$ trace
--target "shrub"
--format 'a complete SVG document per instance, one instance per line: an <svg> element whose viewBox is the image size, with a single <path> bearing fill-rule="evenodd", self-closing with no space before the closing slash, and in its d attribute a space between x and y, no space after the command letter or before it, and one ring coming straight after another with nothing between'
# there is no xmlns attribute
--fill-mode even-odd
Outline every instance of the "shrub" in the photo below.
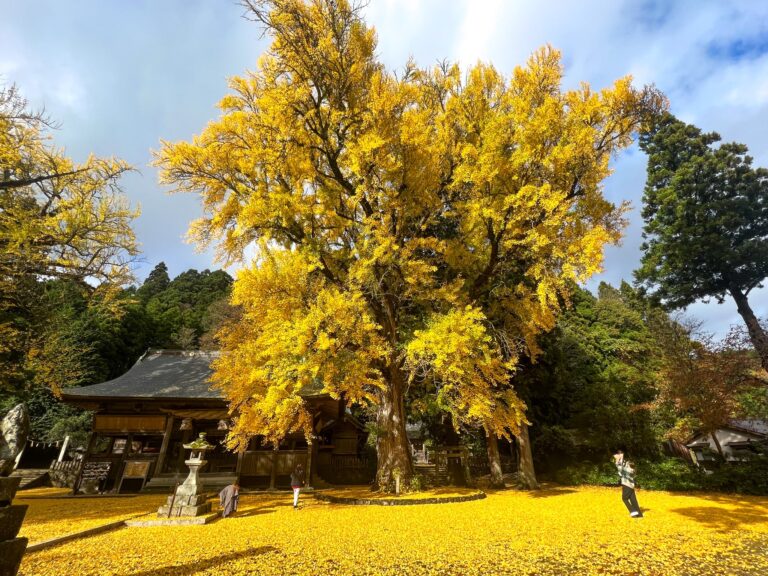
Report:
<svg viewBox="0 0 768 576"><path fill-rule="evenodd" d="M618 477L615 466L608 462L597 464L590 462L582 462L570 465L555 471L552 475L553 480L561 484L568 485L616 485L618 482Z"/></svg>
<svg viewBox="0 0 768 576"><path fill-rule="evenodd" d="M639 488L653 490L684 491L702 489L706 474L699 469L678 458L670 458L657 461L638 461L637 482Z"/></svg>
<svg viewBox="0 0 768 576"><path fill-rule="evenodd" d="M757 456L747 462L725 463L708 473L677 458L670 458L657 461L641 460L637 462L637 486L642 489L655 490L682 491L702 490L757 495L768 495L768 457ZM615 467L610 463L582 462L556 470L551 476L552 480L564 485L618 485L618 477Z"/></svg>
<svg viewBox="0 0 768 576"><path fill-rule="evenodd" d="M748 461L736 463L725 463L710 474L704 476L703 488L711 490L756 495L768 495L768 458L764 456L758 456Z"/></svg>

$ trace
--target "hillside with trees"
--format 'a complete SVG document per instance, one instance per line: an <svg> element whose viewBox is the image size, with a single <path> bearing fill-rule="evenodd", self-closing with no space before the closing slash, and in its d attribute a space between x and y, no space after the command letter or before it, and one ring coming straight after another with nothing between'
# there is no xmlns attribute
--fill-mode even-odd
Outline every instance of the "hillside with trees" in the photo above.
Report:
<svg viewBox="0 0 768 576"><path fill-rule="evenodd" d="M27 316L31 331L37 336L27 351L22 364L26 379L1 399L0 412L22 400L28 404L35 438L50 441L60 440L68 433L82 441L91 424L90 415L58 401L56 396L62 388L103 382L123 374L148 348L169 348L190 350L216 347L212 337L225 318L234 313L228 302L232 278L224 271L188 270L170 280L165 263L159 263L141 286L122 289L111 295L108 303L93 295L90 286L64 279L33 283L38 296L33 314Z"/></svg>

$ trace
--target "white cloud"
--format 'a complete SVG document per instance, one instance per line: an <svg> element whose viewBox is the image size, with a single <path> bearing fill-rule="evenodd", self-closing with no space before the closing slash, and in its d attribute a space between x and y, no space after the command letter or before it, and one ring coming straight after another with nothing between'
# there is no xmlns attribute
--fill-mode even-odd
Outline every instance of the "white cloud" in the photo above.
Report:
<svg viewBox="0 0 768 576"><path fill-rule="evenodd" d="M181 269L214 265L209 254L196 255L181 239L189 221L201 215L197 198L185 195L169 197L155 184L155 171L146 168L150 148L156 148L160 138L188 139L217 114L213 104L226 92L225 77L251 69L264 45L257 26L239 19L242 9L236 5L177 0L140 6L105 0L96 3L0 2L0 75L3 81L16 81L35 106L47 105L49 113L64 125L55 137L79 158L91 150L103 155L118 154L146 171L143 177L126 178L126 191L144 207L137 229L150 266L162 260ZM669 96L673 112L681 118L749 146L757 165L768 166L768 52L768 24L768 2L724 2L717 0L547 0L371 0L364 13L378 31L380 59L391 69L401 69L410 55L423 67L444 59L458 60L465 66L488 60L507 75L541 45L549 43L563 52L567 88L586 80L598 89L627 74L633 74L638 84L654 83ZM612 201L631 200L636 207L623 246L607 250L606 271L594 281L629 279L639 263L640 207L645 175L645 158L638 152L618 158L615 175L606 182L606 193ZM711 329L720 332L731 322L739 321L733 306L693 306L692 311L712 324ZM756 313L768 316L768 294L764 291L754 295Z"/></svg>
<svg viewBox="0 0 768 576"><path fill-rule="evenodd" d="M86 105L86 91L80 79L73 70L67 70L62 72L55 82L53 92L57 101L63 105L81 112L85 111Z"/></svg>
<svg viewBox="0 0 768 576"><path fill-rule="evenodd" d="M503 0L488 0L483 3L482 9L478 9L477 3L466 2L463 19L456 42L456 47L453 54L454 60L458 61L465 68L474 64L478 61L489 61L491 55L490 50L492 41L498 33L498 27L501 23L499 16L503 11Z"/></svg>

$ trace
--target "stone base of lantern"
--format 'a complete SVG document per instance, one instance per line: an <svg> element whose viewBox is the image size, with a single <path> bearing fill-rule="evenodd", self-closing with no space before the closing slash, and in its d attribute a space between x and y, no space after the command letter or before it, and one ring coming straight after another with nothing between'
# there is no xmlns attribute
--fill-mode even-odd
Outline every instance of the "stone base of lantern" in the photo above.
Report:
<svg viewBox="0 0 768 576"><path fill-rule="evenodd" d="M28 538L16 538L27 510L27 505L11 505L21 479L17 477L0 477L0 576L16 576L28 543Z"/></svg>
<svg viewBox="0 0 768 576"><path fill-rule="evenodd" d="M174 505L171 509L168 505L161 506L158 510L158 517L192 517L205 515L211 513L212 507L211 501L204 504L196 506L189 506L185 505L179 506Z"/></svg>
<svg viewBox="0 0 768 576"><path fill-rule="evenodd" d="M17 576L22 558L25 552L28 542L28 538L16 538L14 539L0 542L0 576Z"/></svg>
<svg viewBox="0 0 768 576"><path fill-rule="evenodd" d="M185 516L166 518L159 517L155 519L147 520L148 519L126 520L125 525L131 527L175 526L196 525L208 524L220 517L220 512L213 512L199 516Z"/></svg>
<svg viewBox="0 0 768 576"><path fill-rule="evenodd" d="M208 501L206 494L198 494L186 496L177 492L176 496L169 496L166 504L162 506L158 509L158 517L193 517L206 515L211 513L212 507L212 502Z"/></svg>

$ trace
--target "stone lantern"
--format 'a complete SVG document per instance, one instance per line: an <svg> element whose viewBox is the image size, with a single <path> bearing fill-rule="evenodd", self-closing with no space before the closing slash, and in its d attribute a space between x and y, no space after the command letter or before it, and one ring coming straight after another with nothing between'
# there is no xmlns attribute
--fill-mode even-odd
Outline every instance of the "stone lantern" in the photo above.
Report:
<svg viewBox="0 0 768 576"><path fill-rule="evenodd" d="M201 516L211 513L212 504L203 492L203 486L199 477L199 472L208 463L205 459L205 452L215 447L206 441L206 433L201 432L196 440L188 444L183 444L183 448L191 451L189 458L185 462L190 471L183 484L177 487L174 494L168 497L167 504L158 508L158 517L194 517Z"/></svg>
<svg viewBox="0 0 768 576"><path fill-rule="evenodd" d="M16 458L25 445L29 431L29 420L26 406L22 404L12 409L0 422L0 576L16 576L28 542L27 538L17 536L26 513L28 506L11 504L21 481L21 477L9 477L14 467Z"/></svg>

